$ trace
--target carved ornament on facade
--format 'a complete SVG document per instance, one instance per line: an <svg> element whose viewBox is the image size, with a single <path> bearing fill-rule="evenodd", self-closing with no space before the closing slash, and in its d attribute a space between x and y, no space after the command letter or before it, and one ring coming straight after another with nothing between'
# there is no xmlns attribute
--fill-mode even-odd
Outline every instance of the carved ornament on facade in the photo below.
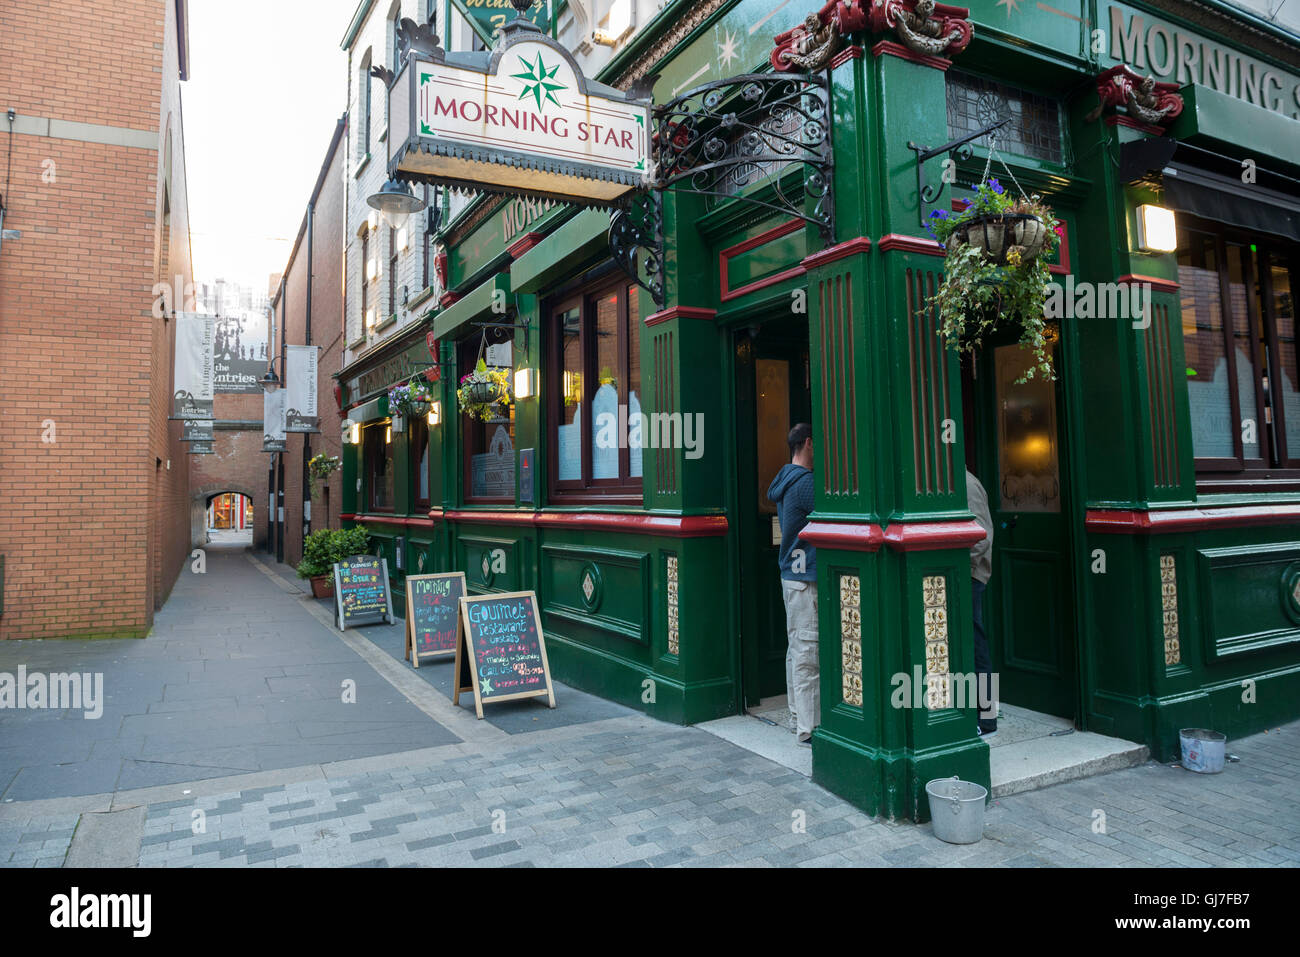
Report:
<svg viewBox="0 0 1300 957"><path fill-rule="evenodd" d="M808 15L803 24L777 36L771 62L775 70L809 72L825 68L843 47L849 34L864 30L876 33L894 31L902 45L919 56L951 56L961 52L969 45L974 32L968 9L938 3L933 0L832 0L816 12Z"/></svg>
<svg viewBox="0 0 1300 957"><path fill-rule="evenodd" d="M1131 119L1153 126L1164 126L1179 116L1183 110L1184 102L1176 83L1157 82L1152 75L1143 76L1122 63L1099 74L1096 82L1100 103L1087 117L1090 122L1098 119L1107 108L1124 107Z"/></svg>

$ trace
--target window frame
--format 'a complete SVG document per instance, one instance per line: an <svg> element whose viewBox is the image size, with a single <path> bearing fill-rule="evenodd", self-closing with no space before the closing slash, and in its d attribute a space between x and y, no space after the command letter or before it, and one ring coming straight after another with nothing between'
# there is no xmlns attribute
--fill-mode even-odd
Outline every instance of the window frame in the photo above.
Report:
<svg viewBox="0 0 1300 957"><path fill-rule="evenodd" d="M620 396L620 403L628 401L632 392L629 371L630 354L629 337L641 334L638 297L638 316L632 317L629 291L637 285L625 277L605 276L599 281L562 294L544 303L545 327L551 336L545 359L546 378L553 386L543 390L547 397L546 412L548 424L546 431L548 500L558 504L643 505L645 456L642 448L642 476L633 477L630 472L631 450L620 441L618 479L596 479L592 477L594 436L591 409L598 373L598 353L593 338L597 304L613 294L618 296L618 327L620 331L617 353L617 376L627 384L626 396ZM582 396L580 404L583 414L582 478L562 480L558 478L559 427L563 420L564 340L558 317L576 306L579 310L579 348L582 366ZM644 394L643 383L638 382L636 392Z"/></svg>
<svg viewBox="0 0 1300 957"><path fill-rule="evenodd" d="M1223 343L1227 356L1227 374L1233 427L1233 457L1200 457L1193 454L1197 490L1201 493L1258 491L1300 489L1300 449L1289 449L1286 431L1285 399L1282 388L1284 369L1269 264L1276 262L1290 273L1292 284L1300 274L1300 245L1272 236L1256 234L1229 225L1186 215L1179 219L1179 254L1184 247L1184 235L1191 232L1214 239ZM1242 282L1245 288L1246 319L1250 342L1251 373L1254 388L1256 427L1259 455L1247 459L1241 433L1242 399L1238 386L1237 316L1232 312L1230 258L1234 251L1240 258ZM1294 386L1300 388L1300 336L1296 337L1296 368Z"/></svg>
<svg viewBox="0 0 1300 957"><path fill-rule="evenodd" d="M417 416L411 420L408 443L411 485L411 501L416 512L427 513L431 506L432 477L429 473L432 467L431 461L424 477L427 495L420 497L420 476L422 460L428 449L430 436L427 416Z"/></svg>
<svg viewBox="0 0 1300 957"><path fill-rule="evenodd" d="M472 420L457 407L457 415L461 453L462 501L468 505L505 505L514 506L516 499L514 492L506 496L481 496L473 494L473 461L475 456L486 453L490 444L488 429L501 423ZM456 343L456 356L458 377L472 372L477 362L477 356L484 330L476 330ZM510 329L488 327L488 345L496 345L492 338L500 338L501 342L510 342L514 354L513 333ZM508 418L513 453L516 439L514 414L517 406L512 402ZM514 463L516 488L518 463Z"/></svg>
<svg viewBox="0 0 1300 957"><path fill-rule="evenodd" d="M391 513L395 512L396 486L395 475L393 485L392 500L385 506L375 505L376 485L374 463L377 458L387 459L386 472L392 472L394 458L391 449L391 443L386 440L387 430L391 428L391 422L380 421L363 428L363 461L365 469L365 493L366 511L370 513Z"/></svg>

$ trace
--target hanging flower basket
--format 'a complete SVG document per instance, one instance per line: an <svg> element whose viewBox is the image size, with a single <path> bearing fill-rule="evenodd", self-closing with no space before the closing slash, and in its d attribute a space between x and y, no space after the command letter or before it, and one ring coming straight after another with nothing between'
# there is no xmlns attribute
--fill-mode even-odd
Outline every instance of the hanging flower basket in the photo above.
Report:
<svg viewBox="0 0 1300 957"><path fill-rule="evenodd" d="M997 179L988 178L978 187L972 205L954 216L943 210L933 211L926 228L946 251L943 282L927 303L937 309L941 333L951 348L975 354L992 331L1012 327L1018 330L1020 344L1033 352L1034 361L1021 381L1034 378L1055 379L1044 314L1051 276L1047 261L1060 245L1060 226L1052 211L1038 196L1011 196Z"/></svg>
<svg viewBox="0 0 1300 957"><path fill-rule="evenodd" d="M341 459L336 456L331 456L324 453L319 453L311 458L308 463L310 491L313 499L317 498L318 481L326 480L341 466Z"/></svg>
<svg viewBox="0 0 1300 957"><path fill-rule="evenodd" d="M1006 265L1010 252L1018 249L1021 262L1027 262L1038 258L1047 247L1049 230L1043 219L1033 213L1007 213L1003 214L976 216L958 223L952 232L952 239L978 248L986 258L998 265Z"/></svg>
<svg viewBox="0 0 1300 957"><path fill-rule="evenodd" d="M394 427L400 431L406 423L399 425L397 421L399 417L417 417L428 413L433 398L431 386L423 379L418 378L389 391L389 409L394 418Z"/></svg>
<svg viewBox="0 0 1300 957"><path fill-rule="evenodd" d="M474 371L461 378L457 394L460 410L468 416L485 421L508 414L508 408L511 401L511 394L508 371L504 369L487 367L485 361L480 358Z"/></svg>

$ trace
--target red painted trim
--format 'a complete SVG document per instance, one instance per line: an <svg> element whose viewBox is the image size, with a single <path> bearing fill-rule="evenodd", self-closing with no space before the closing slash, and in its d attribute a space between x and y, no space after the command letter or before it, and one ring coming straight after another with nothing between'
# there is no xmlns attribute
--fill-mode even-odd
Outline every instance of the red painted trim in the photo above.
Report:
<svg viewBox="0 0 1300 957"><path fill-rule="evenodd" d="M446 308L458 301L461 297L460 295L449 291L443 294L439 301L439 304L442 308Z"/></svg>
<svg viewBox="0 0 1300 957"><path fill-rule="evenodd" d="M503 510L459 510L449 509L443 514L446 519L471 524L490 524L520 527L557 527L575 530L622 532L680 538L708 537L725 535L730 527L724 515L696 516L680 516L632 514L550 512L538 512Z"/></svg>
<svg viewBox="0 0 1300 957"><path fill-rule="evenodd" d="M944 58L916 53L899 43L887 40L883 40L876 43L872 48L872 53L875 58L884 55L891 55L925 66L946 72L952 64L951 60Z"/></svg>
<svg viewBox="0 0 1300 957"><path fill-rule="evenodd" d="M877 247L882 251L896 250L943 257L946 251L934 240L898 234L888 234L877 241Z"/></svg>
<svg viewBox="0 0 1300 957"><path fill-rule="evenodd" d="M838 67L854 59L861 59L864 55L864 51L862 46L858 45L850 45L835 56L829 63L829 67L832 71Z"/></svg>
<svg viewBox="0 0 1300 957"><path fill-rule="evenodd" d="M859 237L838 244L811 254L801 261L802 266L808 269L820 267L855 254L868 252L872 245L871 240L865 237Z"/></svg>
<svg viewBox="0 0 1300 957"><path fill-rule="evenodd" d="M652 326L675 318L694 319L712 321L716 316L716 310L678 305L648 316L644 321L646 326Z"/></svg>
<svg viewBox="0 0 1300 957"><path fill-rule="evenodd" d="M1166 131L1162 127L1142 123L1127 116L1117 115L1112 115L1103 120L1108 126L1122 126L1140 131L1149 135L1164 136Z"/></svg>
<svg viewBox="0 0 1300 957"><path fill-rule="evenodd" d="M340 514L340 520L344 520L349 521L357 519L355 514Z"/></svg>
<svg viewBox="0 0 1300 957"><path fill-rule="evenodd" d="M513 244L507 247L508 254L513 258L517 258L537 245L545 236L545 234L534 232L529 232Z"/></svg>
<svg viewBox="0 0 1300 957"><path fill-rule="evenodd" d="M1071 273L1071 259L1069 239L1069 227L1062 222L1062 230L1060 236L1060 243L1059 264L1049 266L1049 272L1058 275L1065 275Z"/></svg>
<svg viewBox="0 0 1300 957"><path fill-rule="evenodd" d="M414 527L434 528L436 524L435 519L424 517L388 515L369 513L339 516L341 519Z"/></svg>
<svg viewBox="0 0 1300 957"><path fill-rule="evenodd" d="M872 523L838 523L811 521L799 532L798 539L812 546L843 550L873 552L878 551L884 540L884 533L879 525Z"/></svg>
<svg viewBox="0 0 1300 957"><path fill-rule="evenodd" d="M969 200L959 198L951 200L951 208L953 212L963 212L974 204Z"/></svg>
<svg viewBox="0 0 1300 957"><path fill-rule="evenodd" d="M802 265L751 283L733 290L729 284L729 261L736 256L772 242L803 228L805 224L802 219L794 218L788 221L740 243L722 250L718 254L720 279L721 301L725 302L803 274L807 272Z"/></svg>
<svg viewBox="0 0 1300 957"><path fill-rule="evenodd" d="M924 551L946 549L968 549L986 537L986 530L973 520L968 521L928 522L893 524L884 530L884 540L889 547L898 551Z"/></svg>
<svg viewBox="0 0 1300 957"><path fill-rule="evenodd" d="M1175 281L1135 274L1129 274L1118 278L1118 283L1123 285L1134 284L1146 284L1151 286L1154 291L1171 293L1177 291L1181 288L1181 284Z"/></svg>
<svg viewBox="0 0 1300 957"><path fill-rule="evenodd" d="M1232 527L1277 525L1300 523L1300 505L1261 505L1215 508L1199 508L1146 511L1142 510L1113 510L1105 509L1087 510L1085 518L1085 528L1090 532L1121 534L1165 534Z"/></svg>

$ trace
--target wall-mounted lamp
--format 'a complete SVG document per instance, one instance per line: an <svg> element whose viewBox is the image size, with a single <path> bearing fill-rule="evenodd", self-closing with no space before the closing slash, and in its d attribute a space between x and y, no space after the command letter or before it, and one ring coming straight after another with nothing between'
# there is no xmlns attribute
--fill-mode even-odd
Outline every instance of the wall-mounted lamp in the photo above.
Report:
<svg viewBox="0 0 1300 957"><path fill-rule="evenodd" d="M431 427L439 426L441 419L441 404L440 400L434 400L430 405L430 410L427 417L428 425Z"/></svg>
<svg viewBox="0 0 1300 957"><path fill-rule="evenodd" d="M351 426L351 444L356 445L360 445L360 439L361 427L360 423L353 422Z"/></svg>
<svg viewBox="0 0 1300 957"><path fill-rule="evenodd" d="M392 438L392 428L391 424L386 426L385 443L387 444L391 444Z"/></svg>
<svg viewBox="0 0 1300 957"><path fill-rule="evenodd" d="M1153 204L1144 204L1137 207L1138 241L1138 248L1144 252L1167 253L1176 251L1178 247L1176 219L1173 210Z"/></svg>
<svg viewBox="0 0 1300 957"><path fill-rule="evenodd" d="M604 22L606 26L594 30L591 38L593 43L610 46L616 46L631 33L635 23L635 12L632 0L615 0Z"/></svg>
<svg viewBox="0 0 1300 957"><path fill-rule="evenodd" d="M530 367L516 369L514 376L514 394L516 399L526 399L537 395L536 378L536 370Z"/></svg>

